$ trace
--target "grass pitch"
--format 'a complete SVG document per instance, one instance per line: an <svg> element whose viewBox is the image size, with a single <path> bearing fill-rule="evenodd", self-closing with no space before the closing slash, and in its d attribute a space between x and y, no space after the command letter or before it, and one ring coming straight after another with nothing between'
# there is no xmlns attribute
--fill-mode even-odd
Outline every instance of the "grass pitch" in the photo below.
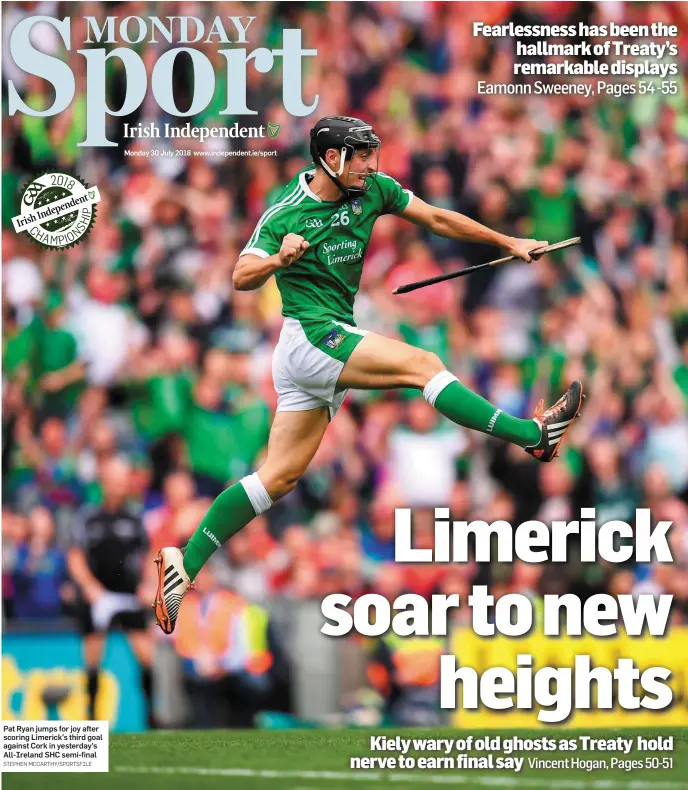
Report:
<svg viewBox="0 0 688 790"><path fill-rule="evenodd" d="M178 788L202 790L343 790L384 786L421 790L460 787L465 789L511 788L519 790L688 790L688 727L657 730L585 730L474 732L446 728L441 730L249 731L170 731L110 736L110 774L6 773L2 779L6 790L44 788L51 790L90 790L95 787L105 790L174 790ZM673 757L673 769L642 768L629 771L603 768L591 771L580 769L537 770L528 767L527 757L554 759L572 757L572 752L514 753L525 758L522 771L446 770L416 770L366 771L350 769L350 758L356 756L396 756L391 752L369 752L369 738L378 734L416 738L461 738L467 735L531 738L543 737L570 738L580 735L602 738L623 737L633 739L634 747L629 755L612 752L576 751L575 756L589 760L605 760L609 763L612 757L645 761L646 756ZM636 751L638 735L645 737L674 735L674 751L654 754ZM420 756L411 749L408 756Z"/></svg>

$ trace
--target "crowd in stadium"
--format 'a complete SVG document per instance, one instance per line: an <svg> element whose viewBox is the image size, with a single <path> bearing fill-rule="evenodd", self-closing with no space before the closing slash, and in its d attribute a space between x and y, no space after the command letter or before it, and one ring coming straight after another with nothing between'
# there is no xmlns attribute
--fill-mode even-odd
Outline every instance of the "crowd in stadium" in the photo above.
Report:
<svg viewBox="0 0 688 790"><path fill-rule="evenodd" d="M493 593L671 592L675 597L673 622L688 623L688 93L670 97L477 97L476 79L510 82L513 41L472 37L472 23L593 21L614 13L622 22L675 21L675 4L501 3L255 4L251 39L278 43L282 27L301 27L307 45L319 51L305 78L304 97L320 94L317 115L345 112L371 120L383 142L380 168L430 203L460 211L503 233L554 241L581 235L581 246L530 265L516 264L394 298L390 291L400 284L498 257L500 250L431 237L391 214L379 220L368 252L355 316L359 325L435 351L462 380L512 415L530 416L540 398L552 404L573 378L583 379L589 399L558 460L542 465L518 448L455 427L412 392L351 393L298 489L230 540L213 558L214 578L248 601L263 604L275 596L303 601L331 593L465 592L478 579L491 584ZM5 117L3 171L3 614L9 621L45 620L69 613L77 595L65 564L76 512L102 499L101 477L111 459L126 459L130 500L141 510L152 550L186 541L222 487L255 469L265 448L275 398L270 359L280 329L280 302L274 281L253 292L233 292L230 278L238 253L281 184L308 164L308 131L316 117L293 118L282 110L279 79L252 73L248 90L259 115L227 119L214 104L192 121L198 125L280 123L278 137L240 141L249 150L277 151L270 157L125 156L125 152L170 146L198 149L193 140L124 141L122 123L175 121L149 102L128 118L110 119L118 149L78 148L85 122L82 84L71 110L53 119L23 116ZM394 566L394 507L413 507L416 545L433 540L434 507L449 505L454 520L577 520L582 506L596 506L598 524L615 518L633 523L636 507L650 507L655 520L672 519L675 565L464 566ZM73 170L101 191L95 225L84 242L62 253L41 249L11 227L19 187L28 174L56 166ZM30 101L47 102L44 82L12 74ZM193 88L182 65L176 70L178 106ZM107 102L117 107L122 75L113 69ZM5 13L5 25L30 12L22 4ZM205 146L236 146L239 141L214 140ZM91 14L117 13L92 2Z"/></svg>

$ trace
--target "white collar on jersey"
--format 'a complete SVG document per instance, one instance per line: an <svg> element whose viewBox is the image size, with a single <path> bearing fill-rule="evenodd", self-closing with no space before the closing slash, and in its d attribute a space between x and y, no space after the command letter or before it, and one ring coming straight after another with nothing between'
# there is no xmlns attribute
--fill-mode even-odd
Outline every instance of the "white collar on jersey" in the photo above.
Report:
<svg viewBox="0 0 688 790"><path fill-rule="evenodd" d="M314 175L316 171L314 169L310 171L306 171L302 172L299 178L299 183L304 193L313 199L318 202L322 202L321 198L318 197L310 188L306 179L306 175Z"/></svg>

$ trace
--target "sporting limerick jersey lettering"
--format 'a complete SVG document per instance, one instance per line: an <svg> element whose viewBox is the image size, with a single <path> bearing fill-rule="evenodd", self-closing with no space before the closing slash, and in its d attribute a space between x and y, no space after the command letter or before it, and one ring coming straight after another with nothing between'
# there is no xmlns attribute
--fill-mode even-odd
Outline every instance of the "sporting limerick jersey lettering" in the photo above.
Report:
<svg viewBox="0 0 688 790"><path fill-rule="evenodd" d="M359 198L334 202L323 201L310 190L309 183L316 170L308 169L295 176L280 194L276 201L262 216L242 253L268 257L279 252L283 238L289 233L300 234L310 245L303 256L288 267L277 272L276 278L283 304L283 316L298 319L330 318L353 324L353 304L360 285L363 262L375 221L381 214L402 212L412 199L412 193L404 188L394 179L382 173L378 173L366 194Z"/></svg>

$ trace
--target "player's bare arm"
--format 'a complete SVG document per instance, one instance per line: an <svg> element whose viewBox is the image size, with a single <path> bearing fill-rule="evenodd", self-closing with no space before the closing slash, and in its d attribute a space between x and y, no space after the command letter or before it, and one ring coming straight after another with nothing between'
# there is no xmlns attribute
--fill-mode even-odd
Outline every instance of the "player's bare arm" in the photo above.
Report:
<svg viewBox="0 0 688 790"><path fill-rule="evenodd" d="M430 205L416 196L401 215L415 224L422 226L437 235L458 240L489 244L503 248L525 261L530 262L539 256L529 254L534 250L547 246L549 242L532 239L521 239L507 236L491 229L457 212Z"/></svg>
<svg viewBox="0 0 688 790"><path fill-rule="evenodd" d="M301 235L290 233L283 238L281 247L278 253L265 258L252 254L241 255L233 272L233 285L236 290L246 291L260 288L277 271L287 267L292 263L300 258L308 248L309 244Z"/></svg>

